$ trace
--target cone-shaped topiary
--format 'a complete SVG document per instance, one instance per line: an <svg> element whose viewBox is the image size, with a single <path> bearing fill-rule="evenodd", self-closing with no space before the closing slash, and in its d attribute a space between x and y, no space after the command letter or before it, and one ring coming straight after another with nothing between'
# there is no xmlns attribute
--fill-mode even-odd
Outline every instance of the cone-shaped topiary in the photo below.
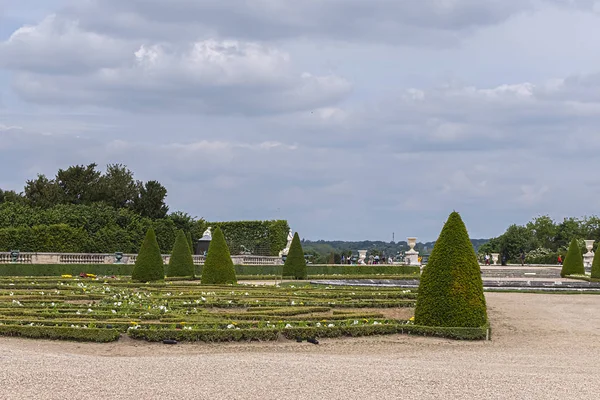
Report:
<svg viewBox="0 0 600 400"><path fill-rule="evenodd" d="M568 275L573 275L577 274L581 275L585 275L585 271L583 261L583 257L578 243L576 239L573 239L571 242L563 263L563 266L561 272L561 277L564 277Z"/></svg>
<svg viewBox="0 0 600 400"><path fill-rule="evenodd" d="M193 259L188 242L184 233L180 230L177 235L167 269L167 277L193 277L195 270Z"/></svg>
<svg viewBox="0 0 600 400"><path fill-rule="evenodd" d="M235 271L228 247L221 229L217 227L212 235L212 239L210 243L204 266L202 271L201 282L203 284L233 284L237 283Z"/></svg>
<svg viewBox="0 0 600 400"><path fill-rule="evenodd" d="M600 245L595 254L591 269L591 278L600 279L600 255L597 254L600 253Z"/></svg>
<svg viewBox="0 0 600 400"><path fill-rule="evenodd" d="M465 226L458 212L452 212L442 230L435 244L420 280L415 313L415 324L427 326L452 327L481 327L487 323L487 312L480 269L475 252L471 243Z"/></svg>
<svg viewBox="0 0 600 400"><path fill-rule="evenodd" d="M164 280L164 267L163 260L154 230L151 228L148 230L137 257L132 274L132 280L136 281L145 282Z"/></svg>
<svg viewBox="0 0 600 400"><path fill-rule="evenodd" d="M193 256L194 253L193 242L191 234L191 232L187 232L186 237L189 247L190 251Z"/></svg>
<svg viewBox="0 0 600 400"><path fill-rule="evenodd" d="M306 262L304 256L303 250L301 244L298 233L296 232L291 243L289 251L284 264L283 271L283 277L292 277L295 279L307 279L307 273Z"/></svg>

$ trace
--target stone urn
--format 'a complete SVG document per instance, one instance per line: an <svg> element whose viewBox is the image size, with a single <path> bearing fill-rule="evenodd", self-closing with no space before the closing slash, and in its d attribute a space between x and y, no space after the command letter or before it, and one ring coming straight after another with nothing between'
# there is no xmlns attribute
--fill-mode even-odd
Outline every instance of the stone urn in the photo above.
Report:
<svg viewBox="0 0 600 400"><path fill-rule="evenodd" d="M498 263L500 254L498 253L491 253L493 265L497 265Z"/></svg>
<svg viewBox="0 0 600 400"><path fill-rule="evenodd" d="M587 253L583 255L584 264L584 268L589 272L591 269L594 257L594 252L592 251L594 242L596 242L593 240L585 240L586 250L587 248Z"/></svg>
<svg viewBox="0 0 600 400"><path fill-rule="evenodd" d="M362 265L366 264L365 260L366 258L367 250L358 250L359 258L357 263Z"/></svg>
<svg viewBox="0 0 600 400"><path fill-rule="evenodd" d="M407 237L407 242L410 248L406 253L405 256L405 260L406 264L411 265L420 265L419 259L418 255L420 254L413 248L416 246L417 237Z"/></svg>

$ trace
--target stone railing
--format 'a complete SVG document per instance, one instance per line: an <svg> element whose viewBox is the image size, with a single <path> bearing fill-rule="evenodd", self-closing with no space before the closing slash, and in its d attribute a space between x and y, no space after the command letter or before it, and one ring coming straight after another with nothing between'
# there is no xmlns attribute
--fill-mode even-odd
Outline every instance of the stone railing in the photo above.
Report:
<svg viewBox="0 0 600 400"><path fill-rule="evenodd" d="M28 264L114 264L118 262L115 254L77 253L28 253L20 252L15 263ZM257 256L247 255L231 255L234 265L279 265L283 263L280 257ZM138 254L123 254L120 263L125 264L134 264ZM13 263L10 252L0 252L0 264ZM203 265L205 261L206 257L202 255L193 255L194 265ZM167 264L170 259L170 255L162 255L164 264Z"/></svg>

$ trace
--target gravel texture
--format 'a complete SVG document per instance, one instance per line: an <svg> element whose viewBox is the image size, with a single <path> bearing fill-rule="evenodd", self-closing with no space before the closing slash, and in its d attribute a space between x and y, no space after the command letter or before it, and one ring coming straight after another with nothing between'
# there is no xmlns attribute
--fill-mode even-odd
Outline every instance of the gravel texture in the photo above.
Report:
<svg viewBox="0 0 600 400"><path fill-rule="evenodd" d="M320 345L287 341L271 343L187 344L172 346L133 341L126 338L114 344L85 344L0 338L0 399L318 399L595 399L600 397L600 295L560 295L505 293L486 293L493 330L493 340L488 342L463 342L432 338L396 336L323 340Z"/></svg>

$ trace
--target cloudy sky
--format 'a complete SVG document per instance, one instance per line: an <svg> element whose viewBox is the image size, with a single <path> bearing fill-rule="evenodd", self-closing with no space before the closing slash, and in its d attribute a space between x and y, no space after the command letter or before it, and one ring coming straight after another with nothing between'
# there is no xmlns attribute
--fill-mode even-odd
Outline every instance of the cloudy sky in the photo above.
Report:
<svg viewBox="0 0 600 400"><path fill-rule="evenodd" d="M26 179L75 164L124 162L143 180L157 179L167 186L169 207L211 220L288 218L293 229L308 239L391 240L416 235L423 241L434 240L451 210L460 211L473 238L500 235L510 223L523 223L542 213L556 218L600 214L600 45L600 1L592 0L163 0L0 0L0 188L21 190Z"/></svg>

